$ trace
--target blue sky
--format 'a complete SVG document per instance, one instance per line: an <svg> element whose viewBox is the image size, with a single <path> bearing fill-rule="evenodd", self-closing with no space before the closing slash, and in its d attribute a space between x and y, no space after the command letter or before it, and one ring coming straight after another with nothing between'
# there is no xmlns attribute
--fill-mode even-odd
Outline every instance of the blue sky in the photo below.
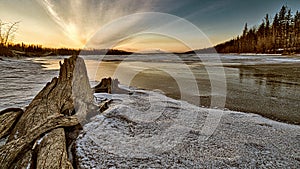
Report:
<svg viewBox="0 0 300 169"><path fill-rule="evenodd" d="M216 44L222 42L236 36L241 33L246 21L250 26L259 25L267 13L272 17L279 11L282 6L287 4L293 11L300 10L300 0L187 0L184 5L180 8L169 11L169 12L179 16L185 18L195 24L209 36L215 45ZM173 0L174 3L177 0Z"/></svg>
<svg viewBox="0 0 300 169"><path fill-rule="evenodd" d="M280 10L281 6L287 4L294 12L300 8L300 0L0 0L0 19L6 22L21 21L18 32L15 38L15 42L21 42L39 44L52 47L84 47L96 34L108 24L117 20L122 17L137 13L150 12L159 12L174 15L170 20L176 17L186 19L191 24L196 26L208 39L213 45L226 41L240 34L246 22L251 26L259 24L267 12L271 17ZM144 38L141 34L146 31L136 27L142 18L130 22L122 22L114 26L113 34L122 34L127 35L134 30L138 30L137 35L124 40L124 36L120 36L123 40L118 45L124 47L128 43L127 48L158 48L164 43L168 43L167 51L178 47L179 43L174 39L165 37L151 36L148 33ZM181 29L178 23L177 26L165 28L169 31L184 35L191 41L196 37L187 27L186 31ZM158 26L154 19L149 19L148 25ZM198 48L206 47L199 45ZM167 18L164 22L168 22ZM105 33L109 34L109 31Z"/></svg>

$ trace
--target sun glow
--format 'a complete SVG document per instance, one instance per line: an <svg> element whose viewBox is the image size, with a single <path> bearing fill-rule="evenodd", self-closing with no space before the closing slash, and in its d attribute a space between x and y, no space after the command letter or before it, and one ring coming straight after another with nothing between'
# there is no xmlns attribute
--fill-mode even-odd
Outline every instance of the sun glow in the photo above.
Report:
<svg viewBox="0 0 300 169"><path fill-rule="evenodd" d="M193 41L194 36L185 28L185 23L173 25L173 22L181 22L182 18L176 17L171 23L167 18L163 19L159 18L159 12L153 12L156 17L144 18L151 11L157 11L158 5L163 2L156 0L151 0L140 3L140 0L115 0L91 1L69 0L60 1L56 0L37 0L35 1L26 1L24 6L31 6L34 10L30 11L23 9L19 6L20 16L16 19L12 18L11 20L21 20L20 28L16 38L17 43L23 42L28 44L40 44L46 47L84 48L90 45L90 41L94 38L95 34L99 37L96 48L107 47L119 48L125 50L144 50L143 48L161 49L166 48L170 50L180 51L185 50L184 46L173 40L168 40L159 36L152 37L144 36L133 37L141 33L161 32L162 35L167 34L181 36L174 39L184 39L185 42L189 41ZM14 6L13 2L4 2L10 3L11 7L5 10L13 10ZM108 27L110 28L101 34L96 34L100 31ZM202 43L195 43L197 48L201 47ZM0 14L4 13L1 7ZM114 27L108 26L113 23ZM114 23L119 20L119 24ZM136 15L130 18L131 15Z"/></svg>
<svg viewBox="0 0 300 169"><path fill-rule="evenodd" d="M49 0L36 0L45 10L48 14L64 33L67 37L71 39L78 46L84 46L89 40L93 35L97 31L103 26L116 19L120 17L128 15L133 13L147 11L155 4L156 0L150 0L144 3L140 3L140 1L136 0L118 0L110 1L112 0L94 1L68 0L63 1ZM68 8L64 7L68 6Z"/></svg>

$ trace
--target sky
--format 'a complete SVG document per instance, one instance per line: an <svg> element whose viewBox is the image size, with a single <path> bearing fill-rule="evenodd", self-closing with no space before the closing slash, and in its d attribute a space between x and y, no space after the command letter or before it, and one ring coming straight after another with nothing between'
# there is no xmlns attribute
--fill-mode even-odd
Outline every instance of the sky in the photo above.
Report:
<svg viewBox="0 0 300 169"><path fill-rule="evenodd" d="M282 5L288 5L295 13L300 7L300 0L74 0L0 0L0 19L4 22L11 22L20 21L16 35L14 39L15 43L23 42L27 44L40 44L47 47L90 48L113 48L132 51L164 50L167 51L183 51L208 47L224 42L240 34L246 22L251 26L260 24L262 20L267 13L272 17L279 11Z"/></svg>

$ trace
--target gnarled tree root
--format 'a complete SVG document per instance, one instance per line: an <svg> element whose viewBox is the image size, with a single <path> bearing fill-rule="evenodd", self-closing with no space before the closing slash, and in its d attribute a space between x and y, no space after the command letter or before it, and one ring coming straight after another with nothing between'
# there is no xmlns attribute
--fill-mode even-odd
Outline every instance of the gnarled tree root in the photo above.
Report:
<svg viewBox="0 0 300 169"><path fill-rule="evenodd" d="M7 142L0 150L0 169L13 168L73 168L68 158L66 138L66 134L63 127L68 127L78 125L87 121L86 118L90 112L94 112L97 108L93 103L93 91L90 86L84 62L80 57L73 56L68 59L65 59L63 64L61 64L59 76L54 78L39 92L26 109L24 113L20 110L6 111L0 113L0 120L5 121L0 127L0 136L3 137L9 135Z"/></svg>

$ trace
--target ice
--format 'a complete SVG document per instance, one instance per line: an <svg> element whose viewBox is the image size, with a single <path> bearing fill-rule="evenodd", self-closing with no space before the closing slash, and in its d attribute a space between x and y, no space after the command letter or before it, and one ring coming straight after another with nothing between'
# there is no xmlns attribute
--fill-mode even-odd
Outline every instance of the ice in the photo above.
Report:
<svg viewBox="0 0 300 169"><path fill-rule="evenodd" d="M28 59L12 59L4 58L0 63L0 110L11 107L19 107L21 108L27 106L30 102L45 85L48 82L54 77L57 76L58 72L57 70L54 71L44 70L41 64L32 62L32 60Z"/></svg>
<svg viewBox="0 0 300 169"><path fill-rule="evenodd" d="M268 60L271 60L269 61L280 62L300 62L300 59L294 58L273 58Z"/></svg>

